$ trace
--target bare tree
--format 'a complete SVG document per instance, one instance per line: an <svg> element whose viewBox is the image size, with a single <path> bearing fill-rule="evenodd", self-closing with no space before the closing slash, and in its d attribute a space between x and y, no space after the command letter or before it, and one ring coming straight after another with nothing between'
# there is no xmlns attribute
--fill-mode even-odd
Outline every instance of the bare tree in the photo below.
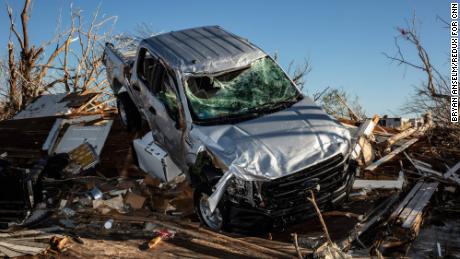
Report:
<svg viewBox="0 0 460 259"><path fill-rule="evenodd" d="M289 65L287 71L290 75L292 79L301 90L303 90L306 83L306 77L312 70L312 68L311 63L309 59L305 58L303 64L299 65L296 66L294 70L292 70L292 69L294 62L293 60Z"/></svg>
<svg viewBox="0 0 460 259"><path fill-rule="evenodd" d="M292 60L289 64L286 72L289 74L294 83L301 89L299 90L303 90L306 83L306 78L308 74L312 71L312 68L310 60L308 58L304 58L304 63L300 65L296 65L295 69L294 70L292 69L294 65L294 60ZM279 60L279 56L276 52L273 56L273 60L277 61Z"/></svg>
<svg viewBox="0 0 460 259"><path fill-rule="evenodd" d="M437 68L433 66L428 53L422 44L419 33L417 31L415 14L412 20L405 28L397 28L399 34L395 37L396 55L390 55L383 53L390 60L398 62L399 65L403 65L423 72L426 76L426 80L421 84L415 87L415 96L412 96L403 109L409 113L424 113L430 110L433 115L433 120L446 126L450 124L450 89L448 76L440 73ZM407 42L416 49L418 61L411 61L407 59L399 43L401 40Z"/></svg>
<svg viewBox="0 0 460 259"><path fill-rule="evenodd" d="M99 18L99 7L94 13L90 21L86 22L79 9L70 8L70 28L57 33L51 40L44 42L39 46L31 45L29 37L29 24L31 9L30 0L25 0L20 17L20 25L16 25L13 9L7 5L7 12L9 19L10 38L8 44L8 60L2 64L4 68L8 83L8 87L0 86L0 105L4 110L4 117L10 117L23 108L38 96L47 92L78 92L82 93L95 92L102 93L97 96L103 100L109 100L111 93L107 90L108 85L104 78L104 67L101 60L104 43L110 34L112 27L117 17Z"/></svg>
<svg viewBox="0 0 460 259"><path fill-rule="evenodd" d="M350 118L357 121L366 118L366 114L364 110L359 101L359 96L352 96L346 93L345 89L339 88L339 89L327 87L324 91L315 94L314 96L315 100L319 102L323 109L329 114L335 117L346 118Z"/></svg>

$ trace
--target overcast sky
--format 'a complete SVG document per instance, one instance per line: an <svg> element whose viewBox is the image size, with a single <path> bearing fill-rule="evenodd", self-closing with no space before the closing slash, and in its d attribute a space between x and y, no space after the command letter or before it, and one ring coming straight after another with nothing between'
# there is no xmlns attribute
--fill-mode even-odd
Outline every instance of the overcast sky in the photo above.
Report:
<svg viewBox="0 0 460 259"><path fill-rule="evenodd" d="M446 20L449 19L450 1L422 1L418 0L404 1L400 0L386 1L319 1L315 3L304 1L193 1L119 1L106 1L101 1L101 12L107 16L118 16L115 32L130 32L142 23L148 24L157 31L162 32L205 25L219 25L234 33L247 38L270 54L278 52L282 66L286 68L291 60L302 63L305 57L309 59L313 68L307 79L306 90L311 93L329 86L343 88L349 93L358 95L368 115L401 113L400 109L413 92L413 87L424 80L424 74L418 71L400 66L383 57L382 52L395 54L394 38L397 34L396 27L405 26L415 13L420 22L419 31L423 43L430 54L433 63L443 72L449 73L448 53L450 49L448 29L443 28L443 24L436 19L438 15ZM33 2L33 10L30 22L31 40L37 44L55 34L57 21L60 12L65 22L71 4L84 10L85 15L90 16L99 2L91 0L81 1L48 0ZM5 56L7 50L6 45L9 35L7 14L3 4L0 13L0 55ZM23 2L11 0L8 2L19 14ZM408 58L417 61L414 51L407 47Z"/></svg>

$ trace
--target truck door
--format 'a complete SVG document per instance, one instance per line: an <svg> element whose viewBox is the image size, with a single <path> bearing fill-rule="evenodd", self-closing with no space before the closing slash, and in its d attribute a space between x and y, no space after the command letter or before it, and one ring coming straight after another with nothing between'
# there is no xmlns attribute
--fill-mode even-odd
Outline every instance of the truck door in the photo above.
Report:
<svg viewBox="0 0 460 259"><path fill-rule="evenodd" d="M150 127L155 134L155 138L159 143L168 153L176 164L180 166L183 165L181 149L182 151L181 138L182 132L179 127L179 122L180 118L179 113L179 103L176 91L177 85L174 73L163 64L156 59L152 58L152 60L144 59L146 69L144 79L140 78L140 87L143 110Z"/></svg>
<svg viewBox="0 0 460 259"><path fill-rule="evenodd" d="M131 78L131 87L129 87L130 94L132 98L134 103L141 109L143 109L145 105L144 106L142 102L143 100L142 96L144 92L147 92L149 82L153 74L153 72L155 61L154 57L144 47L139 50L137 61L135 65L135 71L136 75Z"/></svg>

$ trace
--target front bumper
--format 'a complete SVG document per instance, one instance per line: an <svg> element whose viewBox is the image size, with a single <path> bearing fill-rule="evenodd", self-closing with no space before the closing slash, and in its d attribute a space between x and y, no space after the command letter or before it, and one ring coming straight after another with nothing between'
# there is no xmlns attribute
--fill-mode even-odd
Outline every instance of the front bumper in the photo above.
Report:
<svg viewBox="0 0 460 259"><path fill-rule="evenodd" d="M312 204L307 199L310 195L310 190L314 191L318 207L322 210L335 204L339 204L344 201L351 189L356 171L356 166L354 162L346 161L340 154L319 164L297 173L268 182L263 184L262 191L264 202L263 206L258 205L254 206L244 202L235 203L230 201L226 202L229 213L230 224L235 225L245 224L249 226L255 222L270 222L269 224L276 228L281 227L307 219L315 214Z"/></svg>

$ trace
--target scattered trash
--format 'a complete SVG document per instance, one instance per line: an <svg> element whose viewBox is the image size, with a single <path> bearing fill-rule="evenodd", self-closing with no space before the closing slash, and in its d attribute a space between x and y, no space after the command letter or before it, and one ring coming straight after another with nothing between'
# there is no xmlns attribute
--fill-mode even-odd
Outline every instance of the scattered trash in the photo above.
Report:
<svg viewBox="0 0 460 259"><path fill-rule="evenodd" d="M71 217L75 216L76 212L70 208L66 207L62 209L61 212L67 217Z"/></svg>
<svg viewBox="0 0 460 259"><path fill-rule="evenodd" d="M114 223L113 219L111 219L107 220L104 224L104 228L107 229L111 229L113 225L113 221Z"/></svg>
<svg viewBox="0 0 460 259"><path fill-rule="evenodd" d="M90 168L95 166L99 161L99 158L96 152L96 151L91 144L85 142L74 149L72 150L68 153L71 160L81 168L81 170L86 170Z"/></svg>
<svg viewBox="0 0 460 259"><path fill-rule="evenodd" d="M53 249L59 252L62 252L70 245L71 241L67 236L61 237L59 237L55 236L51 238L50 242Z"/></svg>
<svg viewBox="0 0 460 259"><path fill-rule="evenodd" d="M121 213L126 213L126 209L124 205L123 199L121 195L118 196L110 199L104 200L101 199L97 200L93 200L92 205L93 203L93 208L98 210L99 211L103 214L105 214L109 213L112 209L117 211Z"/></svg>
<svg viewBox="0 0 460 259"><path fill-rule="evenodd" d="M444 257L442 255L442 251L441 246L439 242L436 242L437 252L437 256L440 258Z"/></svg>
<svg viewBox="0 0 460 259"><path fill-rule="evenodd" d="M59 208L59 209L63 209L67 204L67 200L66 199L62 199L61 201L60 199Z"/></svg>
<svg viewBox="0 0 460 259"><path fill-rule="evenodd" d="M138 195L132 192L128 192L125 198L125 203L129 205L130 205L131 208L136 209L141 209L143 206L146 199L146 198L140 195Z"/></svg>
<svg viewBox="0 0 460 259"><path fill-rule="evenodd" d="M65 238L64 236L57 234L51 232L56 231L61 231L61 229L55 226L53 227L30 230L21 230L4 233L0 233L0 255L8 257L16 257L29 255L32 256L36 255L43 254L51 248L49 244L52 244L54 240Z"/></svg>
<svg viewBox="0 0 460 259"><path fill-rule="evenodd" d="M165 240L170 239L174 237L175 233L168 230L162 229L164 230L159 230L154 232L157 236L148 242L148 245L149 249L153 249L154 248L163 240Z"/></svg>
<svg viewBox="0 0 460 259"><path fill-rule="evenodd" d="M90 194L92 198L92 199L97 200L102 199L103 195L103 194L97 187L93 187L95 188L91 189Z"/></svg>
<svg viewBox="0 0 460 259"><path fill-rule="evenodd" d="M156 245L160 243L162 239L159 235L158 237L156 237L149 241L148 244L149 249L153 249Z"/></svg>
<svg viewBox="0 0 460 259"><path fill-rule="evenodd" d="M332 259L343 258L343 259L352 258L352 257L345 253L334 243L331 243L327 242L322 245L314 252L313 257L314 258L328 259Z"/></svg>
<svg viewBox="0 0 460 259"><path fill-rule="evenodd" d="M146 222L144 227L144 231L152 231L159 226L155 224L150 222Z"/></svg>

